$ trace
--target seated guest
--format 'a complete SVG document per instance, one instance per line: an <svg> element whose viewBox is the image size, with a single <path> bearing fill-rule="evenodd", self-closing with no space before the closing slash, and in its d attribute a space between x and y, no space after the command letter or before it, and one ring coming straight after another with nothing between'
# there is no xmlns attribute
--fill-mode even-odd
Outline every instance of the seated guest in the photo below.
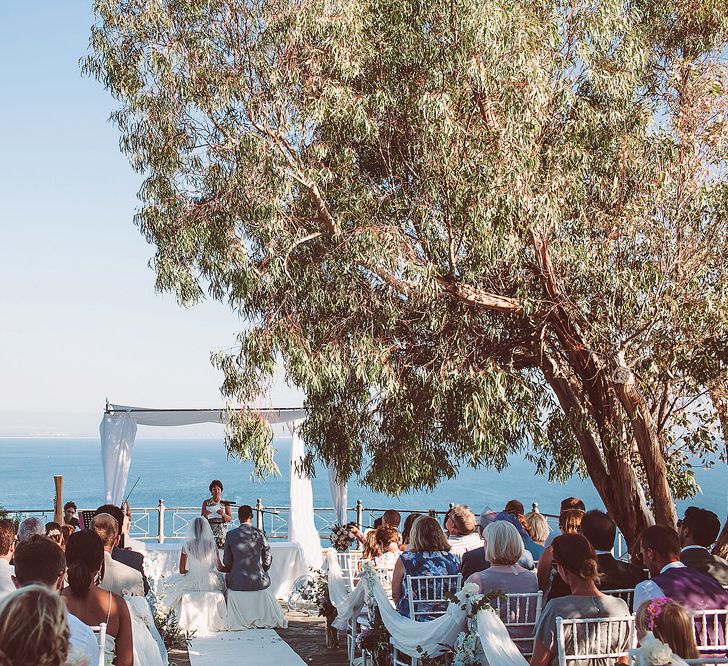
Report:
<svg viewBox="0 0 728 666"><path fill-rule="evenodd" d="M19 545L15 553L15 568L14 583L18 588L36 584L42 585L58 595L63 586L66 567L65 555L56 543L45 537L36 535ZM70 632L70 644L73 652L88 659L89 665L95 665L98 660L98 646L96 638L90 628L70 612L67 613L67 620Z"/></svg>
<svg viewBox="0 0 728 666"><path fill-rule="evenodd" d="M720 522L716 514L710 511L696 507L687 507L684 517L679 523L678 533L682 547L680 555L681 562L687 566L713 577L723 586L728 586L728 561L716 555L710 553L709 548L716 540L720 527Z"/></svg>
<svg viewBox="0 0 728 666"><path fill-rule="evenodd" d="M464 581L473 574L487 569L490 565L485 556L485 548L479 548L466 552L462 557L461 571ZM481 519L482 529L487 528L488 524L498 521L505 521L514 526L523 541L525 531L515 515L509 512L501 512L497 513L486 510L481 515ZM535 563L532 555L525 547L518 562L518 565L530 571L535 569Z"/></svg>
<svg viewBox="0 0 728 666"><path fill-rule="evenodd" d="M19 543L35 535L45 535L45 527L43 522L37 517L29 517L22 521L19 526L17 535Z"/></svg>
<svg viewBox="0 0 728 666"><path fill-rule="evenodd" d="M144 554L127 547L128 535L128 520L126 515L121 508L110 504L99 506L95 513L96 515L104 513L111 515L116 520L118 535L119 535L118 542L112 549L111 554L112 559L136 570L141 574L144 588L144 596L149 592L149 585L144 570Z"/></svg>
<svg viewBox="0 0 728 666"><path fill-rule="evenodd" d="M167 587L165 598L166 606L175 607L179 605L184 594L191 592L223 591L225 589L223 576L220 572L223 568L219 558L216 541L207 519L198 515L190 524L188 533L182 547L179 562L179 573L171 575L166 582Z"/></svg>
<svg viewBox="0 0 728 666"><path fill-rule="evenodd" d="M383 554L377 539L377 534L378 530L371 530L366 533L364 538L362 554L362 559L366 559L374 561Z"/></svg>
<svg viewBox="0 0 728 666"><path fill-rule="evenodd" d="M402 534L402 542L400 545L400 551L408 550L410 539L411 530L414 523L422 514L415 512L409 514L405 520L403 529Z"/></svg>
<svg viewBox="0 0 728 666"><path fill-rule="evenodd" d="M399 512L395 510L386 510L380 517L374 520L372 528L374 530L378 529L380 526L387 525L393 527L398 531L401 520L401 516ZM363 532L355 525L351 525L350 530L351 534L362 544L364 543L364 538L367 532Z"/></svg>
<svg viewBox="0 0 728 666"><path fill-rule="evenodd" d="M535 561L538 561L544 551L544 547L533 540L528 529L528 523L523 512L523 505L519 500L512 499L507 502L501 515L504 515L516 528L524 543L525 550L529 552ZM487 512L482 512L480 523L483 528L488 521L490 517ZM507 517L512 515L512 519Z"/></svg>
<svg viewBox="0 0 728 666"><path fill-rule="evenodd" d="M642 642L649 631L659 640L669 646L673 654L682 659L699 659L700 655L696 642L694 625L692 620L684 608L677 603L665 597L660 597L644 602L637 610L635 616L635 625L638 641Z"/></svg>
<svg viewBox="0 0 728 666"><path fill-rule="evenodd" d="M523 551L523 543L522 539L513 525L505 521L498 521L488 525L484 532L484 544L485 557L489 564L487 569L473 574L466 581L478 585L479 593L483 594L497 590L501 590L506 593L522 593L539 591L536 573L517 565Z"/></svg>
<svg viewBox="0 0 728 666"><path fill-rule="evenodd" d="M69 537L66 550L69 586L62 591L62 597L71 613L88 626L96 626L102 623L107 623L106 645L104 649L108 664L112 659L115 666L131 666L134 661L133 655L132 625L129 609L123 598L118 595L100 588L96 583L103 574L106 552L99 536L93 530L82 530Z"/></svg>
<svg viewBox="0 0 728 666"><path fill-rule="evenodd" d="M400 555L399 545L400 537L399 533L395 528L388 525L383 525L376 530L375 537L381 550L381 554L375 558L375 565L382 568L393 569L397 560Z"/></svg>
<svg viewBox="0 0 728 666"><path fill-rule="evenodd" d="M539 511L532 511L525 515L528 533L535 543L543 547L546 540L550 534L551 530L545 517Z"/></svg>
<svg viewBox="0 0 728 666"><path fill-rule="evenodd" d="M640 539L643 560L650 572L652 578L638 584L635 589L634 602L634 610L638 609L644 602L659 597L666 596L689 610L704 610L728 608L728 593L715 578L699 571L688 567L680 561L680 548L679 537L673 528L661 525L653 525L642 531Z"/></svg>
<svg viewBox="0 0 728 666"><path fill-rule="evenodd" d="M15 543L15 529L12 521L7 519L2 519L0 522L0 599L6 594L15 590L15 586L12 580L14 573L14 569L9 562L13 559Z"/></svg>
<svg viewBox="0 0 728 666"><path fill-rule="evenodd" d="M476 525L475 516L469 508L463 505L455 505L449 512L446 521L446 528L449 535L448 540L450 544L451 548L450 552L454 555L461 556L467 551L482 547L483 542L476 530Z"/></svg>
<svg viewBox="0 0 728 666"><path fill-rule="evenodd" d="M69 525L76 529L80 529L80 525L78 517L76 516L77 510L77 506L73 501L69 501L63 506L64 512L64 525Z"/></svg>
<svg viewBox="0 0 728 666"><path fill-rule="evenodd" d="M633 588L646 577L643 569L635 565L617 560L612 556L612 549L615 541L617 528L615 522L604 512L597 510L592 510L584 514L581 524L582 533L589 541L596 550L600 577L599 589L607 590Z"/></svg>
<svg viewBox="0 0 728 666"><path fill-rule="evenodd" d="M428 516L423 516L414 523L411 533L410 550L403 552L395 563L392 580L392 593L398 613L409 618L409 602L406 589L406 576L430 576L453 575L459 573L460 561L458 557L450 553L450 544L436 519ZM435 618L441 609L447 607L447 602L441 603L434 602L427 610L429 612L417 617L418 621L424 621Z"/></svg>
<svg viewBox="0 0 728 666"><path fill-rule="evenodd" d="M61 526L55 522L49 522L45 524L45 536L49 538L62 548L63 548L63 535L61 530Z"/></svg>
<svg viewBox="0 0 728 666"><path fill-rule="evenodd" d="M586 538L579 534L563 534L554 539L552 547L552 560L560 575L571 591L569 595L554 599L547 603L536 626L533 656L530 662L530 666L555 666L559 663L557 651L556 628L556 618L561 617L565 619L592 618L630 617L630 612L625 602L621 599L602 594L596 586L599 579L596 553ZM600 632L598 652L615 652L626 651L629 646L629 632ZM573 634L567 632L565 636L566 652L573 652ZM576 664L594 664L598 662L585 660L572 662ZM628 663L626 657L617 659L617 663Z"/></svg>
<svg viewBox="0 0 728 666"><path fill-rule="evenodd" d="M584 512L586 511L584 502L580 499L576 497L569 497L562 500L560 504L560 513L566 510L575 509ZM560 532L552 530L544 543L545 548L546 547L550 546L556 536L560 536Z"/></svg>
<svg viewBox="0 0 728 666"><path fill-rule="evenodd" d="M57 595L40 585L31 585L7 594L0 603L0 663L4 666L61 666L66 663L69 651L69 632L64 605Z"/></svg>
<svg viewBox="0 0 728 666"><path fill-rule="evenodd" d="M483 594L496 591L500 591L506 594L521 593L538 593L538 584L535 572L525 569L517 564L523 550L523 541L513 525L505 521L498 521L487 526L484 533L485 545L485 555L490 565L486 570L473 574L466 582L477 584L479 593ZM505 622L535 622L536 606L532 599L529 605L529 617L525 617L525 612L519 612L518 606L514 603L510 613L510 617L506 614L507 608L505 603L500 608L500 617ZM532 634L532 626L520 626L508 627L509 635L513 638L526 638ZM531 652L526 643L522 642L518 644L524 651ZM521 608L526 609L524 604Z"/></svg>
<svg viewBox="0 0 728 666"><path fill-rule="evenodd" d="M551 545L545 549L538 563L537 573L539 582L539 587L544 593L544 602L560 597L571 594L567 584L552 566L553 551ZM580 530L584 512L578 509L566 509L561 512L559 520L560 535L577 534Z"/></svg>
<svg viewBox="0 0 728 666"><path fill-rule="evenodd" d="M111 554L119 539L118 524L116 520L112 515L105 513L99 513L92 519L92 530L100 537L104 550L104 565L103 578L99 585L101 589L110 591L120 595L128 594L134 596L144 596L144 582L140 572L112 558Z"/></svg>
<svg viewBox="0 0 728 666"><path fill-rule="evenodd" d="M71 534L72 534L77 530L71 525L65 524L61 526L62 537L63 541L62 547L64 551L65 549L66 543Z"/></svg>
<svg viewBox="0 0 728 666"><path fill-rule="evenodd" d="M241 505L238 510L240 527L227 533L224 549L223 568L227 573L226 580L228 591L227 601L228 623L230 631L253 628L286 628L287 624L279 604L269 589L270 581L268 573L272 560L268 541L263 532L252 526L253 509L250 505Z"/></svg>

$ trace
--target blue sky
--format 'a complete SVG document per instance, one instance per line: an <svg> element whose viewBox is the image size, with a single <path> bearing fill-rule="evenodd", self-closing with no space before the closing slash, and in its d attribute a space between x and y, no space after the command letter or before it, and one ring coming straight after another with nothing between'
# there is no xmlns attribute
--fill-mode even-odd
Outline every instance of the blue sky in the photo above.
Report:
<svg viewBox="0 0 728 666"><path fill-rule="evenodd" d="M0 314L0 436L43 434L95 435L106 395L114 402L147 406L210 407L221 405L219 373L209 364L209 351L231 347L241 324L224 305L208 302L189 310L178 307L173 296L154 292L154 274L147 264L153 253L132 222L140 180L119 151L117 129L107 121L115 102L97 81L80 76L79 59L86 53L92 16L90 1L19 0L0 3L1 102L0 107ZM300 404L300 397L279 384L269 401Z"/></svg>

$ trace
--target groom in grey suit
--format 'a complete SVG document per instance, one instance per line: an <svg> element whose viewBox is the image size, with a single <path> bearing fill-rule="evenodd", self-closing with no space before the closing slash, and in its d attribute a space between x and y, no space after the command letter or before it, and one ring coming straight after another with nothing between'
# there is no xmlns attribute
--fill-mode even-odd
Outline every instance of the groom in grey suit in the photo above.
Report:
<svg viewBox="0 0 728 666"><path fill-rule="evenodd" d="M268 573L272 560L269 543L263 532L252 526L253 508L248 505L241 505L238 510L240 527L227 533L224 549L223 565L226 572L226 582L228 590L239 591L256 591L266 589L270 586L270 578Z"/></svg>

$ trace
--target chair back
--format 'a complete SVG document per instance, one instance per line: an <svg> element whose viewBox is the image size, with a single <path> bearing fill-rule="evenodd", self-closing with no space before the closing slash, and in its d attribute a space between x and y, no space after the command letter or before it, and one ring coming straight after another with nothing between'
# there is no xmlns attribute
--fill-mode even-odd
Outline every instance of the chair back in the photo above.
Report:
<svg viewBox="0 0 728 666"><path fill-rule="evenodd" d="M429 617L442 615L446 612L448 603L445 598L445 593L457 593L462 588L462 573L452 575L424 576L406 576L405 582L409 606L410 618L416 621L421 621Z"/></svg>
<svg viewBox="0 0 728 666"><path fill-rule="evenodd" d="M353 590L361 574L360 568L361 560L361 551L347 551L349 552L336 553L336 557L342 572L342 576L347 582L349 592Z"/></svg>
<svg viewBox="0 0 728 666"><path fill-rule="evenodd" d="M502 620L512 640L517 646L522 654L526 656L532 655L535 636L535 627L541 615L543 592L539 591L534 593L516 593L508 594L505 599L497 599L491 604Z"/></svg>
<svg viewBox="0 0 728 666"><path fill-rule="evenodd" d="M619 588L617 589L605 589L601 590L602 594L613 596L621 599L625 601L628 607L628 608L632 609L633 605L634 593L634 588Z"/></svg>
<svg viewBox="0 0 728 666"><path fill-rule="evenodd" d="M630 616L618 617L565 619L559 616L556 620L556 632L559 666L566 666L570 663L582 660L599 659L608 659L615 660L621 657L627 656L627 649L636 645L636 639L634 627L634 618Z"/></svg>
<svg viewBox="0 0 728 666"><path fill-rule="evenodd" d="M689 611L693 619L695 626L696 641L698 649L702 653L724 653L728 652L728 637L726 636L728 628L728 609L720 610L701 610ZM728 658L724 657L724 661L728 662Z"/></svg>
<svg viewBox="0 0 728 666"><path fill-rule="evenodd" d="M99 625L90 627L97 639L99 649L98 660L96 666L105 666L105 649L106 643L107 623L102 623Z"/></svg>

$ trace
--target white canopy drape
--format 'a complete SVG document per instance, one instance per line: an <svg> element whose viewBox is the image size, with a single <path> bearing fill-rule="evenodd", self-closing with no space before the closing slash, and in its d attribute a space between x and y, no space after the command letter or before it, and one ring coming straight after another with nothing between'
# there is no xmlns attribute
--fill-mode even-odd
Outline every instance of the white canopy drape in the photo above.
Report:
<svg viewBox="0 0 728 666"><path fill-rule="evenodd" d="M181 409L161 410L109 404L100 424L101 452L105 491L105 502L118 505L122 503L129 473L137 427L141 425L164 427L208 423L226 424L228 419L226 410ZM289 539L301 546L308 566L319 567L321 563L320 541L314 524L313 497L310 478L295 474L294 463L302 457L304 451L303 442L297 433L297 426L305 417L305 409L259 409L259 414L271 424L286 423L292 433L289 532ZM343 513L345 521L346 484L331 486L338 520Z"/></svg>

